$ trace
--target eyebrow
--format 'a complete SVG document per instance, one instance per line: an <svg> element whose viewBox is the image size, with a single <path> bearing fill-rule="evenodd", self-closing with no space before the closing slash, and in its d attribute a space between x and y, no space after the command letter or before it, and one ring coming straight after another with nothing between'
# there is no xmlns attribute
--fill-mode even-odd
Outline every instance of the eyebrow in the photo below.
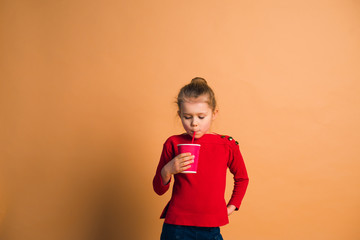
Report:
<svg viewBox="0 0 360 240"><path fill-rule="evenodd" d="M195 113L195 115L206 114L208 113L206 112L202 112L198 113ZM182 113L185 115L194 115L191 113Z"/></svg>

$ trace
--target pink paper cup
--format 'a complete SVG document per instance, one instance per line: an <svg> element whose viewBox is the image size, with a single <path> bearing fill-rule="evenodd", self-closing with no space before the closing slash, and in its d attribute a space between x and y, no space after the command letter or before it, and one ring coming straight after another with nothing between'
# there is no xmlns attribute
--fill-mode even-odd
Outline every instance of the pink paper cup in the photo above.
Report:
<svg viewBox="0 0 360 240"><path fill-rule="evenodd" d="M191 165L191 167L181 173L197 173L198 163L200 147L202 145L198 144L177 144L179 153L190 153L195 156L194 161Z"/></svg>

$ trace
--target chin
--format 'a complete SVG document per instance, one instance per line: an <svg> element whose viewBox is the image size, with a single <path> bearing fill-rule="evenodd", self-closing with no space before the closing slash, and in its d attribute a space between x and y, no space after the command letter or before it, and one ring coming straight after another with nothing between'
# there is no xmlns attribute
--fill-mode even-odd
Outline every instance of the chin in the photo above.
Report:
<svg viewBox="0 0 360 240"><path fill-rule="evenodd" d="M202 134L196 134L195 136L196 140L197 138L201 138L204 134L200 133Z"/></svg>
<svg viewBox="0 0 360 240"><path fill-rule="evenodd" d="M193 132L192 131L188 131L190 132L186 132L190 135L189 136L193 137ZM195 135L195 138L199 137L198 136L197 132Z"/></svg>

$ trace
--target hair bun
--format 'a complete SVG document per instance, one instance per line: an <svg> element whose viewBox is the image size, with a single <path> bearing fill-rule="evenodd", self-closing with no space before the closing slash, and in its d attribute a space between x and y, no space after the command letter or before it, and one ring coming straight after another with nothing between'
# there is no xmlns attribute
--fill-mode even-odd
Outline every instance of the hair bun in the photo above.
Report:
<svg viewBox="0 0 360 240"><path fill-rule="evenodd" d="M197 84L201 83L199 84L206 84L207 86L207 82L204 78L198 77L196 77L191 80L192 85L193 83Z"/></svg>
<svg viewBox="0 0 360 240"><path fill-rule="evenodd" d="M216 109L216 104L215 95L213 91L207 83L207 82L204 78L198 77L196 77L192 79L190 83L182 87L179 92L177 99L177 103L179 111L183 110L182 109L182 104L189 99L196 99L200 96L204 96L206 99L206 104L207 102L209 106L214 112Z"/></svg>

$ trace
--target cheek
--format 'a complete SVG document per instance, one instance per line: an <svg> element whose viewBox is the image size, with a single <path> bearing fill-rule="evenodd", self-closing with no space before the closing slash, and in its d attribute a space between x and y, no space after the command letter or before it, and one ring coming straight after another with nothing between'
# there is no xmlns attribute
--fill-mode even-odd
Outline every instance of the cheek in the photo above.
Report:
<svg viewBox="0 0 360 240"><path fill-rule="evenodd" d="M186 127L190 125L189 120L183 119L181 120L184 127Z"/></svg>
<svg viewBox="0 0 360 240"><path fill-rule="evenodd" d="M211 125L211 120L210 120L206 121L205 127L206 126L208 129Z"/></svg>

